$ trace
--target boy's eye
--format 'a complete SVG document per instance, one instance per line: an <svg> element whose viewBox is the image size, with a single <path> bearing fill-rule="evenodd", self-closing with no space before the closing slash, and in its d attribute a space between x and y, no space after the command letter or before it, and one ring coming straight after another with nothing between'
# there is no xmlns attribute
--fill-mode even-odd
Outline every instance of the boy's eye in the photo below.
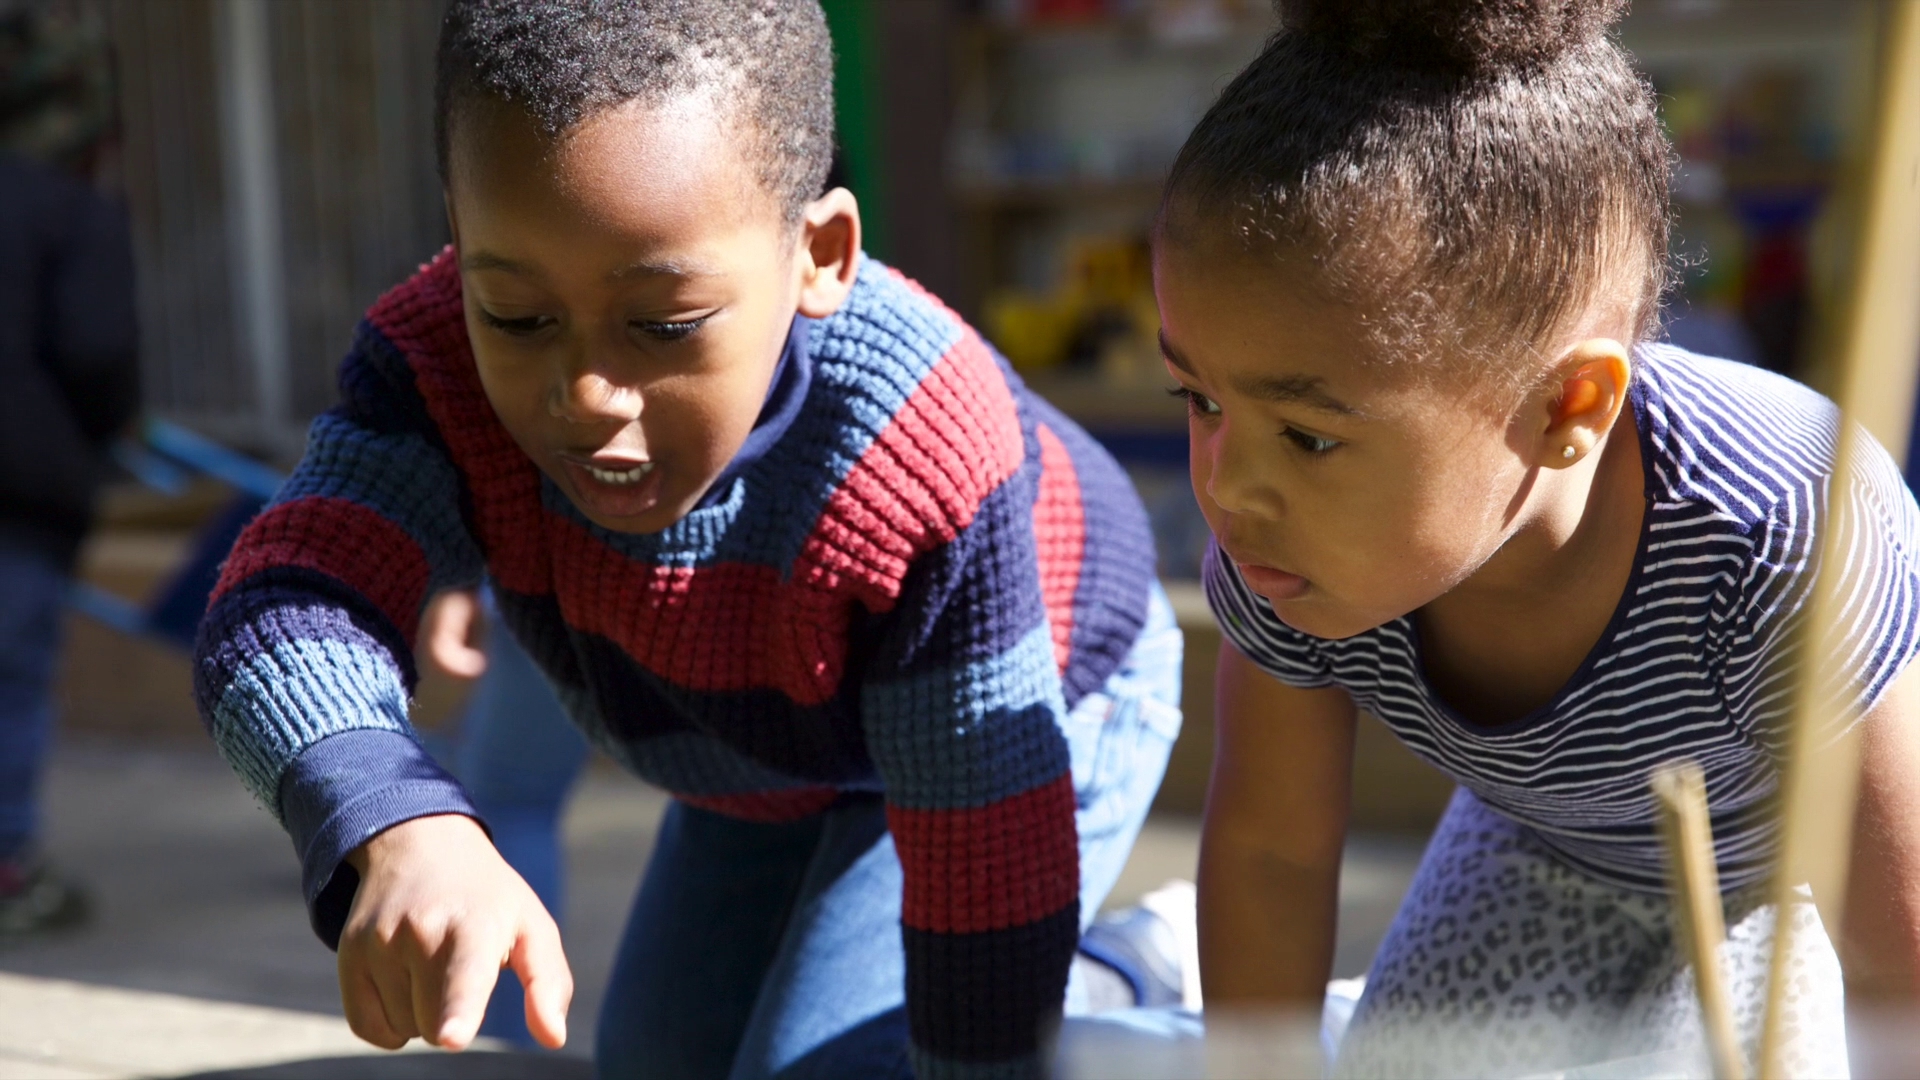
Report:
<svg viewBox="0 0 1920 1080"><path fill-rule="evenodd" d="M702 316L697 318L679 321L659 321L637 320L630 322L629 326L647 336L663 342L677 342L690 336L700 329L711 316Z"/></svg>
<svg viewBox="0 0 1920 1080"><path fill-rule="evenodd" d="M550 316L538 315L513 318L503 318L481 308L480 312L483 322L490 327L508 335L521 337L533 335L558 321Z"/></svg>
<svg viewBox="0 0 1920 1080"><path fill-rule="evenodd" d="M1190 415L1203 416L1214 416L1220 414L1219 406L1206 396L1183 386L1176 386L1168 390L1169 396L1184 399L1187 404Z"/></svg>
<svg viewBox="0 0 1920 1080"><path fill-rule="evenodd" d="M1341 445L1338 441L1313 435L1290 427L1283 430L1283 435L1310 456L1322 456Z"/></svg>

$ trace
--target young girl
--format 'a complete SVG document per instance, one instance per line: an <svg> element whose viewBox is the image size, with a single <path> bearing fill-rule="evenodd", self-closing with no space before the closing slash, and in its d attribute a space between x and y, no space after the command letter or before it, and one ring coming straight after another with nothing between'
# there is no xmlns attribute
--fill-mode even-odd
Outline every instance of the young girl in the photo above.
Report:
<svg viewBox="0 0 1920 1080"><path fill-rule="evenodd" d="M1206 569L1207 592L1231 643L1219 666L1219 741L1199 869L1202 971L1209 1008L1318 1006L1329 975L1357 711L1369 711L1460 786L1374 964L1335 1065L1338 1074L1392 1076L1533 1073L1696 1046L1700 1021L1675 925L1647 782L1655 765L1688 757L1704 765L1731 934L1722 956L1749 1055L1757 1043L1773 911L1765 901L1784 720L1800 668L1793 646L1827 512L1836 415L1829 402L1783 378L1652 343L1666 271L1669 160L1651 91L1605 34L1621 0L1291 0L1282 30L1201 121L1177 160L1158 230L1156 276L1168 369L1191 404L1192 483L1217 541ZM1867 750L1846 932L1839 942L1848 994L1907 994L1920 963L1913 685L1916 509L1890 460L1874 447L1848 496L1858 522L1841 575L1850 683L1831 720L1863 724ZM1841 968L1810 904L1798 904L1793 1005L1795 1074L1842 1073Z"/></svg>

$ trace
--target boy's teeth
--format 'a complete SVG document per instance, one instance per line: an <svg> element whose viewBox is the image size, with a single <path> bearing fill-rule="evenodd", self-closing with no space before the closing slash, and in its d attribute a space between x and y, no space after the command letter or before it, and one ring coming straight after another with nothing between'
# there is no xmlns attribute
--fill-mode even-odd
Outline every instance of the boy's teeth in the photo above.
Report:
<svg viewBox="0 0 1920 1080"><path fill-rule="evenodd" d="M588 471L599 482L610 484L628 484L637 482L653 469L653 462L645 462L633 468L625 470L608 470L588 465Z"/></svg>

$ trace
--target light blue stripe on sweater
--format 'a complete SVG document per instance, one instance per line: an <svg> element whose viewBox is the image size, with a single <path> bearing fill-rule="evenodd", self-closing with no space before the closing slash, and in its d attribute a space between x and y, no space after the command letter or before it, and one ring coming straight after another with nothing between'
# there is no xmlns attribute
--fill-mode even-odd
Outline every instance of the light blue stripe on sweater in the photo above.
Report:
<svg viewBox="0 0 1920 1080"><path fill-rule="evenodd" d="M407 696L399 675L384 655L350 643L325 640L284 640L237 668L209 719L212 737L251 793L279 819L279 788L285 770L306 748L331 735L351 730L378 729L412 735L407 719Z"/></svg>

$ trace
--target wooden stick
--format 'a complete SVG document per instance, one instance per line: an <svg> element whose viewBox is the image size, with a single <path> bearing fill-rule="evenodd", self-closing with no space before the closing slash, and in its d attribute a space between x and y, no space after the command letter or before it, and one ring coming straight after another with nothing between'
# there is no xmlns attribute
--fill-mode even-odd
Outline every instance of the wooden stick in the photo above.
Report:
<svg viewBox="0 0 1920 1080"><path fill-rule="evenodd" d="M1704 773L1698 764L1690 761L1661 766L1650 776L1661 830L1668 851L1670 877L1681 934L1692 957L1696 988L1716 1080L1745 1080L1746 1070L1718 957L1718 948L1725 938L1724 915L1709 818Z"/></svg>
<svg viewBox="0 0 1920 1080"><path fill-rule="evenodd" d="M1837 326L1836 398L1843 411L1820 554L1822 568L1842 565L1858 440L1870 433L1898 459L1905 451L1914 398L1916 364L1920 361L1920 21L1920 2L1884 4L1883 51L1879 62L1874 133L1864 173L1842 317ZM1841 608L1847 598L1837 595L1836 574L1821 573L1814 583L1802 640L1805 659L1795 697L1782 774L1778 859L1773 891L1776 919L1760 1065L1762 1080L1784 1080L1784 1005L1797 885L1809 885L1831 936L1840 937L1860 752L1856 732L1834 739L1829 710L1841 697L1852 673L1838 670Z"/></svg>

